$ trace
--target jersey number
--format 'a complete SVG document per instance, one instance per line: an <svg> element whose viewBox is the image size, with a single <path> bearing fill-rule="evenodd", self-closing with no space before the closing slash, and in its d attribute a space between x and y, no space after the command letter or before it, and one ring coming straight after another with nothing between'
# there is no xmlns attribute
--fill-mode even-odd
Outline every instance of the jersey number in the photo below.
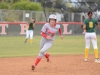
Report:
<svg viewBox="0 0 100 75"><path fill-rule="evenodd" d="M93 22L89 22L89 27L92 28L93 26Z"/></svg>

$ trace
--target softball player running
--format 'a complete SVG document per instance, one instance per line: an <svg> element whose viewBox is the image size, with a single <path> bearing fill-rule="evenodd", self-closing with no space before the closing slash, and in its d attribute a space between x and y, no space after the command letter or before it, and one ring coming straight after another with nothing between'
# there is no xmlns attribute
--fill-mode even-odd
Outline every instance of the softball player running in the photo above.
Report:
<svg viewBox="0 0 100 75"><path fill-rule="evenodd" d="M97 43L97 39L95 31L96 26L98 28L100 28L99 24L98 26L98 21L94 18L92 18L92 11L88 11L87 16L88 14L88 19L85 19L84 22L83 29L86 30L85 37L86 44L85 51L85 61L88 61L88 54L90 46L90 41L92 41L92 43L94 50L95 58L95 62L100 63L100 60L98 56L98 50Z"/></svg>
<svg viewBox="0 0 100 75"><path fill-rule="evenodd" d="M63 39L62 30L61 32L60 25L56 24L56 16L53 14L52 13L49 17L49 23L47 23L42 27L41 32L42 38L40 44L40 51L38 56L34 64L33 66L32 64L32 70L34 70L38 63L39 63L43 56L45 56L47 60L48 63L49 61L49 56L51 55L45 52L52 46L55 36L57 32L58 31L59 31L61 39Z"/></svg>
<svg viewBox="0 0 100 75"><path fill-rule="evenodd" d="M31 45L33 40L32 41L33 38L33 34L34 32L33 31L35 27L35 19L33 17L31 23L29 23L29 25L27 25L26 29L27 27L26 32L26 39L24 43L26 43L28 38L30 37L30 41Z"/></svg>

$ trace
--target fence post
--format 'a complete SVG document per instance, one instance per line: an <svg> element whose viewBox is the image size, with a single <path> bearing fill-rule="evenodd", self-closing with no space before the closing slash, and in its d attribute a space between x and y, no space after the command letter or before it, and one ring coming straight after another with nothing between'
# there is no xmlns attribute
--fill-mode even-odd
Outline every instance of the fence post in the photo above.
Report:
<svg viewBox="0 0 100 75"><path fill-rule="evenodd" d="M25 10L23 10L23 23L25 20Z"/></svg>

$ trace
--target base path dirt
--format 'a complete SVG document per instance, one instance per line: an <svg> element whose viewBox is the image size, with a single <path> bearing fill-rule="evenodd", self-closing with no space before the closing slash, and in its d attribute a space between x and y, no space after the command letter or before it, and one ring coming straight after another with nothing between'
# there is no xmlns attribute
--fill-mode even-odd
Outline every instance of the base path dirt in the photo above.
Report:
<svg viewBox="0 0 100 75"><path fill-rule="evenodd" d="M94 55L89 55L89 60L88 62L84 62L84 55L59 55L55 56L50 56L50 62L46 62L46 60L44 56L43 58L36 68L35 68L34 72L32 69L31 71L31 66L34 62L36 58L36 56L30 57L24 57L8 58L0 58L0 75L100 75L100 63L95 63L94 60Z"/></svg>

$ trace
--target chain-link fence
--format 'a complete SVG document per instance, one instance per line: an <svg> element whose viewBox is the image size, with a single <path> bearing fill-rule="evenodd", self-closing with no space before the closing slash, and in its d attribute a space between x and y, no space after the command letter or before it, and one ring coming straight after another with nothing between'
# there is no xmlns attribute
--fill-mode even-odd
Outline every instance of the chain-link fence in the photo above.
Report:
<svg viewBox="0 0 100 75"><path fill-rule="evenodd" d="M4 10L0 10L0 21L3 22L21 22L30 21L33 16L35 18L37 22L45 22L47 18L48 21L48 16L51 14L56 14L57 16L57 21L63 21L66 19L68 21L83 21L84 14L83 16L82 13L67 13L67 12L63 15L62 13L56 12L46 12L46 18L43 11L35 11L21 10L8 10L2 9ZM66 17L64 20L64 16L66 16Z"/></svg>

